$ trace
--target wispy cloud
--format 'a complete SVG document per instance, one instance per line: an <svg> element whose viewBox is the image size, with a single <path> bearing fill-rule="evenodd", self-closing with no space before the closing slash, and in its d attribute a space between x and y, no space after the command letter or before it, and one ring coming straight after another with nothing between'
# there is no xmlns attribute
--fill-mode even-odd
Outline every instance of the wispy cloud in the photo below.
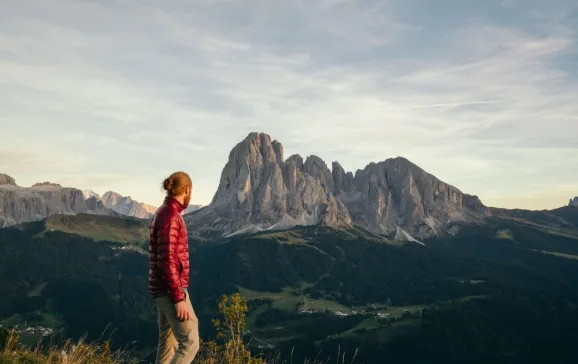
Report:
<svg viewBox="0 0 578 364"><path fill-rule="evenodd" d="M578 189L578 129L576 125L578 88L575 2L558 0L545 7L541 1L490 1L477 4L457 1L443 12L425 0L400 1L342 0L306 1L163 1L38 1L0 2L0 143L4 151L41 154L45 162L2 156L0 168L28 184L49 178L82 188L113 189L150 203L159 202L158 181L175 169L190 170L195 180L197 202L206 203L211 199L230 148L251 131L264 131L283 142L287 153L317 154L329 161L338 159L348 169L362 168L369 162L402 154L443 179L494 203L510 205L506 197L535 198L534 183L543 183L554 191L561 185ZM540 194L541 207L566 203L554 192L549 202Z"/></svg>

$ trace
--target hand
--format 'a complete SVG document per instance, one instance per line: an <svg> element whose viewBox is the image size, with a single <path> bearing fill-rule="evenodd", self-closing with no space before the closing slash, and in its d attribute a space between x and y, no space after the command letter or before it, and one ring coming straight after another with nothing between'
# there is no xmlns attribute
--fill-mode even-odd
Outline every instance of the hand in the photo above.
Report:
<svg viewBox="0 0 578 364"><path fill-rule="evenodd" d="M185 301L182 301L175 304L176 314L178 318L182 321L187 321L192 317L192 313L188 305Z"/></svg>

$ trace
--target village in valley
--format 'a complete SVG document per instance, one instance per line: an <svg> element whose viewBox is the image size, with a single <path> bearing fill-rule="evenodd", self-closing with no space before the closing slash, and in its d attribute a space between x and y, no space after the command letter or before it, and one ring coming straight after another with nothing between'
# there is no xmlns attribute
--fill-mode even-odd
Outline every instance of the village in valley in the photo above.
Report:
<svg viewBox="0 0 578 364"><path fill-rule="evenodd" d="M23 334L46 337L51 335L54 333L54 329L40 326L26 326L26 323L25 326L21 327L18 325L11 327L5 327L2 325L0 325L0 329L4 328L10 330L14 330L17 334L21 335Z"/></svg>
<svg viewBox="0 0 578 364"><path fill-rule="evenodd" d="M13 330L17 335L23 339L33 343L38 339L54 335L57 330L53 327L58 327L59 325L55 318L47 314L37 314L33 319L29 320L25 317L17 314L3 321L0 321L0 330L4 329L12 331Z"/></svg>

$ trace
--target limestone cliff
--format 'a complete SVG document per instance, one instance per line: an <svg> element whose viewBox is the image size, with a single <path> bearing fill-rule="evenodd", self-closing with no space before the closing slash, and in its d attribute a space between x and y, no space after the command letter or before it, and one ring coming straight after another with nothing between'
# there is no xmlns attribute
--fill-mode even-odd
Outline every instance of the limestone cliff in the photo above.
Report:
<svg viewBox="0 0 578 364"><path fill-rule="evenodd" d="M67 214L88 213L109 215L112 213L99 203L88 204L84 198L82 191L77 189L63 187L57 184L47 182L39 183L27 188L18 186L13 178L0 173L0 228L14 225L22 223L41 220L56 214Z"/></svg>
<svg viewBox="0 0 578 364"><path fill-rule="evenodd" d="M331 186L326 184L318 173L325 173L318 164L323 162L319 159L308 159L304 164L301 157L295 155L284 162L282 145L265 134L252 133L231 151L228 162L223 170L218 189L210 205L185 217L192 233L200 235L226 235L252 226L259 229L276 229L289 228L296 225L307 225L322 224L335 227L347 226L352 222L344 205L333 195Z"/></svg>

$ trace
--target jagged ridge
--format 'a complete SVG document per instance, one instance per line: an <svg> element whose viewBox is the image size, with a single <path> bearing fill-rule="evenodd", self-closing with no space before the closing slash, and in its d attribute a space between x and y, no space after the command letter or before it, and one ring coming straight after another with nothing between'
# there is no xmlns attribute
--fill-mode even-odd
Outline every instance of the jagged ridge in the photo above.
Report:
<svg viewBox="0 0 578 364"><path fill-rule="evenodd" d="M284 161L282 145L265 134L252 133L232 150L229 156L229 160L222 173L218 189L210 205L185 217L193 235L227 235L252 225L267 228L283 220L292 221L300 225L309 225L320 224L336 227L350 225L351 219L346 208L320 180L303 170L305 165L300 157L294 156Z"/></svg>
<svg viewBox="0 0 578 364"><path fill-rule="evenodd" d="M138 202L129 197L122 196L115 192L107 191L100 199L106 208L110 209L122 215L140 218L148 218L152 217L157 208L143 203Z"/></svg>
<svg viewBox="0 0 578 364"><path fill-rule="evenodd" d="M105 208L102 203L95 201L85 200L82 191L74 188L68 188L55 184L47 182L39 183L27 188L18 186L13 178L4 174L0 174L0 228L15 225L26 222L39 221L56 214L74 214L83 213L109 215L117 215Z"/></svg>
<svg viewBox="0 0 578 364"><path fill-rule="evenodd" d="M455 231L456 224L479 220L486 214L485 207L477 197L464 194L456 188L441 181L404 158L389 159L379 163L373 163L355 173L345 172L339 163L333 162L331 171L322 159L316 156L310 156L304 161L300 155L293 155L284 161L282 145L265 134L252 133L233 149L221 176L219 187L210 205L203 209L187 216L186 220L194 235L227 235L251 226L263 228L287 228L291 225L307 225L322 224L334 227L340 227L356 223L373 232L394 236L401 230L418 238L423 238Z"/></svg>

